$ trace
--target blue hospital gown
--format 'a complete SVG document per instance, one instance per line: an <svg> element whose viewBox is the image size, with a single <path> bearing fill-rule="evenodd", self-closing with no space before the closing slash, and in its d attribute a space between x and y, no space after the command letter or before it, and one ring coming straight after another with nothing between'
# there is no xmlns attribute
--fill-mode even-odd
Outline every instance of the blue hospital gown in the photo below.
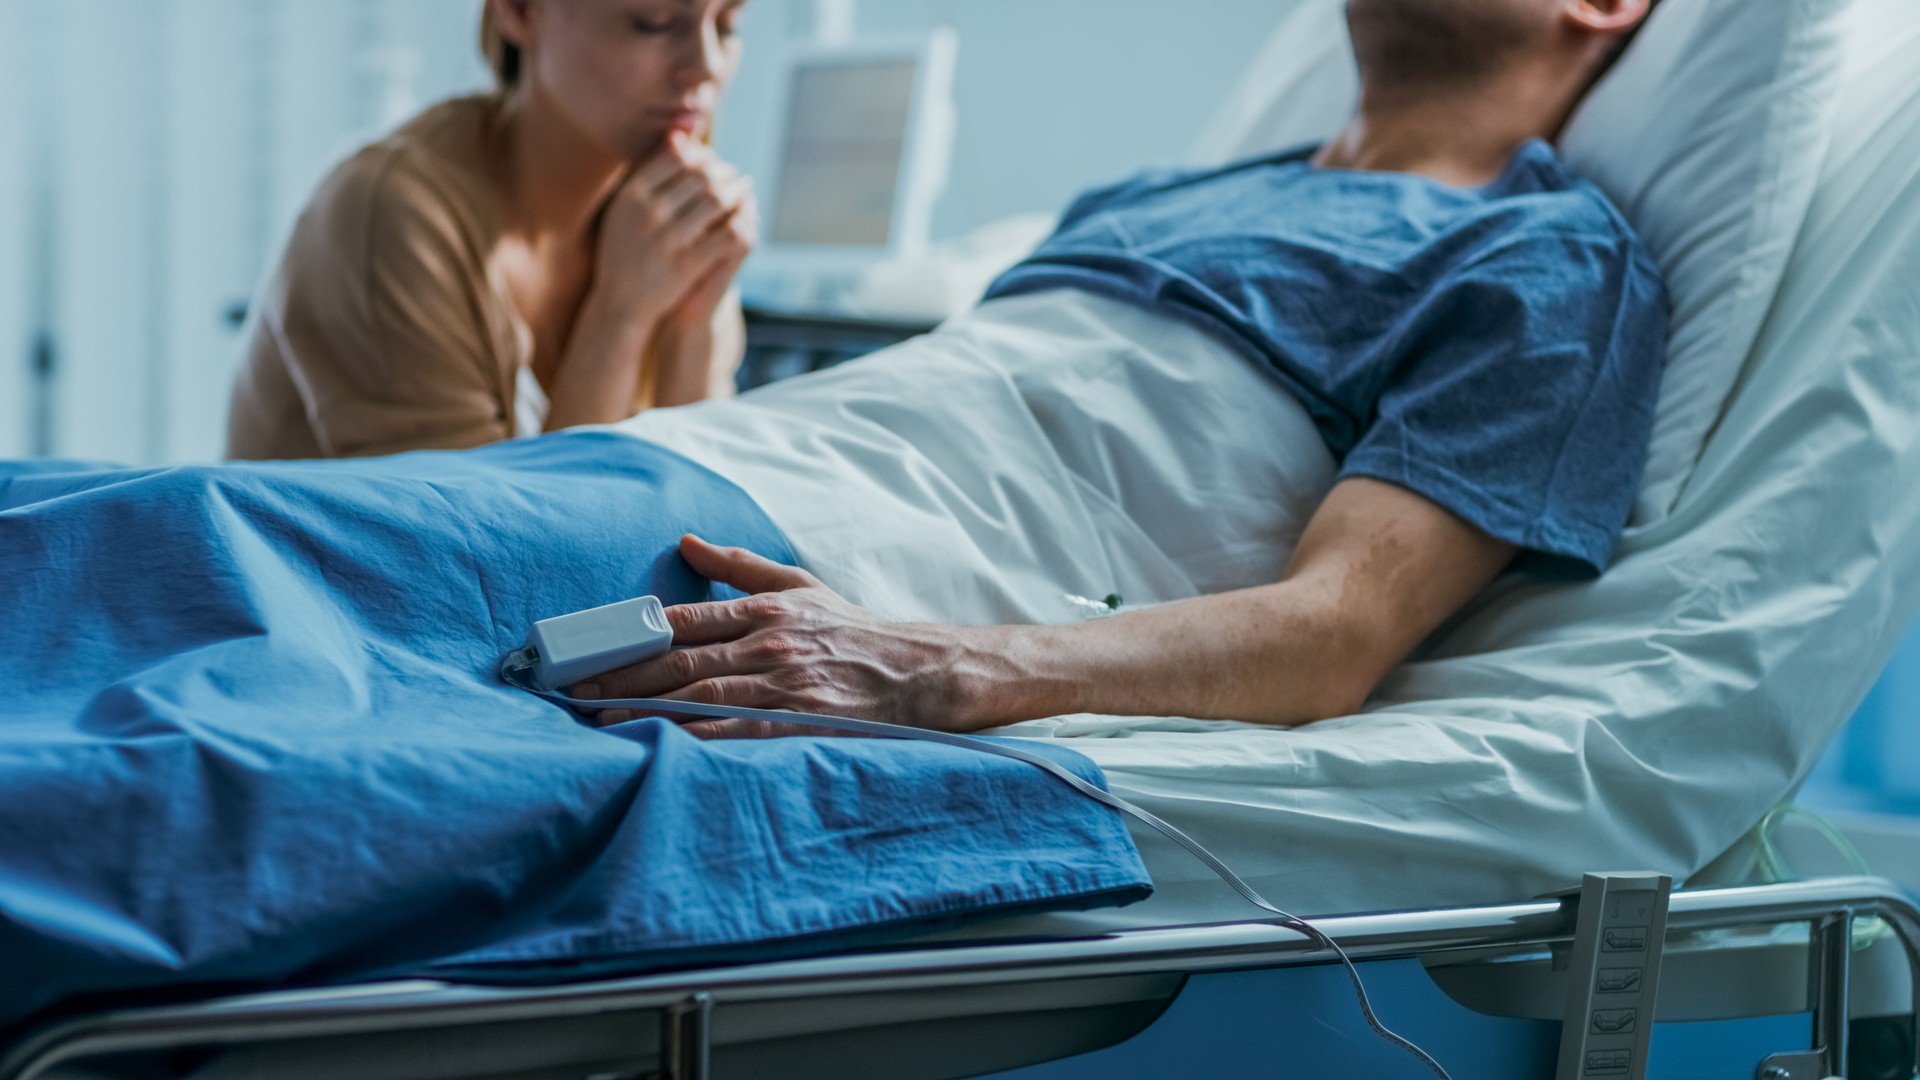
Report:
<svg viewBox="0 0 1920 1080"><path fill-rule="evenodd" d="M1641 481L1666 345L1668 300L1659 272L1625 220L1598 189L1569 173L1546 142L1522 145L1498 179L1480 188L1456 188L1412 174L1315 168L1307 148L1204 172L1150 174L1081 196L1037 253L996 281L987 298L1065 287L1088 289L1201 323L1267 365L1308 410L1346 477L1370 477L1409 489L1559 569L1595 574L1605 569Z"/></svg>

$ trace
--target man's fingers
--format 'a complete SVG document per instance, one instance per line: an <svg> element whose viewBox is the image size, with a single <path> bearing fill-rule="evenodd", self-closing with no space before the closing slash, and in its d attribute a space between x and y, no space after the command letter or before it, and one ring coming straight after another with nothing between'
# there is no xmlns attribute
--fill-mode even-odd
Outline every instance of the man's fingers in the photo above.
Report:
<svg viewBox="0 0 1920 1080"><path fill-rule="evenodd" d="M668 692L633 696L656 697L664 701L678 701L704 705L741 708L764 708L773 697L772 687L763 679L744 676L725 676L705 680ZM648 715L656 715L683 722L696 722L711 719L702 715L674 713L669 705L646 711ZM633 718L634 714L626 710L605 710L595 721L599 727Z"/></svg>
<svg viewBox="0 0 1920 1080"><path fill-rule="evenodd" d="M712 581L728 585L750 594L785 591L820 586L819 581L806 571L778 563L745 549L712 545L695 536L687 535L680 542L680 554L696 572Z"/></svg>
<svg viewBox="0 0 1920 1080"><path fill-rule="evenodd" d="M677 716L663 712L659 716L679 723L682 729L700 739L714 741L755 740L785 737L837 738L852 738L856 736L830 729L739 718L723 719ZM619 714L619 719L611 719L615 714L610 710L595 722L598 727L607 727L637 719L635 715L628 713Z"/></svg>
<svg viewBox="0 0 1920 1080"><path fill-rule="evenodd" d="M804 722L793 724L735 718L722 720L706 720L683 724L683 730L704 740L717 741L802 737L813 738L857 738L861 736L825 728L805 726Z"/></svg>
<svg viewBox="0 0 1920 1080"><path fill-rule="evenodd" d="M677 649L657 658L598 676L579 689L584 692L573 695L583 700L600 700L663 697L709 679L733 675L758 673L743 664L736 656L736 650L721 645L695 649Z"/></svg>
<svg viewBox="0 0 1920 1080"><path fill-rule="evenodd" d="M674 643L679 646L709 645L741 639L758 627L752 609L736 600L677 605L666 609L666 616L674 637Z"/></svg>
<svg viewBox="0 0 1920 1080"><path fill-rule="evenodd" d="M756 720L731 719L727 720L704 720L683 725L683 730L701 739L719 741L762 739L778 736L777 725Z"/></svg>
<svg viewBox="0 0 1920 1080"><path fill-rule="evenodd" d="M664 704L638 712L626 708L602 710L591 721L598 728L628 722L642 716L658 716L682 725L689 732L704 739L753 739L777 737L858 737L842 731L810 725L805 717L796 715L792 722L737 718L715 718L701 714L676 712L668 702L682 702L737 709L781 709L787 700L774 681L758 676L725 676L707 679L671 692L633 695L657 698ZM607 692L606 697L623 696Z"/></svg>

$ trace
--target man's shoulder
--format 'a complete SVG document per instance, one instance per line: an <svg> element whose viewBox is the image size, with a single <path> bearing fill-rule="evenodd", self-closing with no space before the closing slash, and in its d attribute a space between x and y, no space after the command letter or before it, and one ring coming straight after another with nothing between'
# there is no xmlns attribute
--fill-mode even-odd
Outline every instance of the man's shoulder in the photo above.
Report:
<svg viewBox="0 0 1920 1080"><path fill-rule="evenodd" d="M1502 200L1511 209L1514 226L1541 237L1584 238L1590 242L1609 243L1644 253L1637 230L1607 194L1595 184L1572 170L1549 144L1536 138L1523 145L1500 183Z"/></svg>
<svg viewBox="0 0 1920 1080"><path fill-rule="evenodd" d="M1454 247L1459 257L1442 279L1458 283L1504 282L1536 305L1612 298L1642 313L1665 312L1671 302L1664 276L1655 258L1624 216L1597 190L1577 188L1531 195L1514 201L1484 222L1477 236Z"/></svg>

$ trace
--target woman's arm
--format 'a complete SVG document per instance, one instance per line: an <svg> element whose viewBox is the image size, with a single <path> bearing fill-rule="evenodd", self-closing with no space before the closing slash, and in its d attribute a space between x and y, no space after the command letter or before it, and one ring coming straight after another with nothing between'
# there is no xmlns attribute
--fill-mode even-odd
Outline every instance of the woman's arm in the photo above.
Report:
<svg viewBox="0 0 1920 1080"><path fill-rule="evenodd" d="M759 224L757 205L748 183L737 207L715 228L726 234L727 252L681 300L678 306L662 321L652 358L659 367L654 380L653 405L675 406L713 398L731 397L736 389L735 377L746 350L745 320L734 281L756 242Z"/></svg>
<svg viewBox="0 0 1920 1080"><path fill-rule="evenodd" d="M675 140L625 182L604 213L599 235L594 281L571 332L564 357L549 385L548 430L627 419L642 388L651 384L653 405L682 404L732 392L732 377L744 352L744 327L730 287L753 243L758 223L751 182L704 147Z"/></svg>
<svg viewBox="0 0 1920 1080"><path fill-rule="evenodd" d="M1314 515L1281 582L1067 626L970 628L889 623L839 598L806 573L736 549L717 549L689 537L681 552L698 572L755 594L744 600L676 607L668 612L681 650L582 687L582 697L662 696L706 703L845 715L963 732L1060 714L1169 715L1293 725L1357 712L1380 679L1416 645L1490 582L1511 560L1515 551L1418 495L1388 484L1356 478L1337 485ZM760 734L758 726L730 720L710 729L720 734Z"/></svg>
<svg viewBox="0 0 1920 1080"><path fill-rule="evenodd" d="M352 156L330 174L301 215L272 281L258 297L244 371L230 422L230 454L237 456L373 456L422 449L456 449L487 444L513 435L498 377L511 360L481 317L493 295L471 255L475 225L466 206L445 196L446 185L430 159L378 144ZM279 428L292 421L307 430L292 438ZM285 387L269 397L250 392L256 386ZM288 409L281 396L296 397L297 410Z"/></svg>
<svg viewBox="0 0 1920 1080"><path fill-rule="evenodd" d="M664 320L652 358L659 369L654 381L653 405L665 407L733 396L736 388L735 377L746 351L745 323L738 295L728 287L713 308L679 319Z"/></svg>

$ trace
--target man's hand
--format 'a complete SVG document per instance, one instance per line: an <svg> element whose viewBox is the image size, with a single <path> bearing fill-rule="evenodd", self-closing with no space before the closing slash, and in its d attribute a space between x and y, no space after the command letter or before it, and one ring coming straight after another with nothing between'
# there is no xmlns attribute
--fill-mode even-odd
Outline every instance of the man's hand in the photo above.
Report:
<svg viewBox="0 0 1920 1080"><path fill-rule="evenodd" d="M971 640L981 632L957 628L887 622L832 592L806 571L778 564L743 549L716 547L690 535L682 540L680 552L696 573L752 594L741 600L677 606L666 611L678 647L665 656L596 679L575 689L585 699L651 697L716 705L794 711L868 719L952 731L984 726L968 722L959 686L964 673L988 661ZM691 724L695 734L730 737L795 734L794 728L748 721ZM601 715L602 723L622 722L632 715L613 709Z"/></svg>
<svg viewBox="0 0 1920 1080"><path fill-rule="evenodd" d="M1360 710L1377 682L1423 639L1489 583L1512 560L1515 550L1419 495L1382 481L1351 479L1338 483L1307 525L1283 581L1066 626L967 628L886 622L835 595L809 574L743 552L684 538L681 553L697 572L755 595L744 600L669 608L677 642L691 647L579 688L578 698L645 697L848 716L951 731L970 731L1029 719L1073 713L1191 717L1295 726ZM783 726L726 722L694 728L725 735L793 734Z"/></svg>

